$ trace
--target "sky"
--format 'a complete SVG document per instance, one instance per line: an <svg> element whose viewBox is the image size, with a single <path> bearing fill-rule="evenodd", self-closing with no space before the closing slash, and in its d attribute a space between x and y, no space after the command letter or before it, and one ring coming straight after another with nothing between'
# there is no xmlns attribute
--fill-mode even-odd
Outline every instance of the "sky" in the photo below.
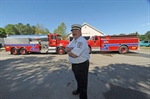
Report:
<svg viewBox="0 0 150 99"><path fill-rule="evenodd" d="M138 32L140 34L144 34L148 31L150 30L150 0L0 0L0 27L4 28L6 25L11 24L16 24L21 23L25 24L29 23L31 25L41 24L46 28L48 28L50 32L52 32L63 22L64 22L67 28L66 33L70 33L72 23L73 24L81 24L81 25L85 22L98 30L102 32L106 35L110 35L124 33L126 34Z"/></svg>

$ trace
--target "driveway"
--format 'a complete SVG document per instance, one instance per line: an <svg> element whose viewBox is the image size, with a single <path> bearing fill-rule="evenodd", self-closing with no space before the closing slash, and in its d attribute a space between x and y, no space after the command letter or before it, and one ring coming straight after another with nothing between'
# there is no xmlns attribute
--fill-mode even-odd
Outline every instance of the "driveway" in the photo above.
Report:
<svg viewBox="0 0 150 99"><path fill-rule="evenodd" d="M71 69L71 65L68 61L67 55L47 54L41 54L19 55L10 55L9 53L2 51L0 54L0 99L79 99L78 96L72 96L72 90L76 89L76 83ZM119 54L115 52L101 53L95 53L91 54L89 74L88 93L88 99L150 99L150 54L149 50L141 50L137 51L131 52L127 54Z"/></svg>

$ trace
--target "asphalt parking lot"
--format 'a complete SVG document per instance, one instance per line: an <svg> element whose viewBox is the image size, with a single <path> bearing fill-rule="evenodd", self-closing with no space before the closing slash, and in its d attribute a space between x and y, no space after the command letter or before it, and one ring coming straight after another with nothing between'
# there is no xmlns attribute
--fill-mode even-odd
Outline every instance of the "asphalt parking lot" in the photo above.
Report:
<svg viewBox="0 0 150 99"><path fill-rule="evenodd" d="M0 99L79 99L78 96L74 96L70 93L76 88L76 83L73 74L71 70L71 65L68 61L67 55L47 54L41 54L19 55L10 55L8 52L2 51L0 53ZM99 53L95 53L91 54L89 75L88 92L88 99L150 99L150 50L140 50L138 51L131 52L127 54L118 54L117 52Z"/></svg>

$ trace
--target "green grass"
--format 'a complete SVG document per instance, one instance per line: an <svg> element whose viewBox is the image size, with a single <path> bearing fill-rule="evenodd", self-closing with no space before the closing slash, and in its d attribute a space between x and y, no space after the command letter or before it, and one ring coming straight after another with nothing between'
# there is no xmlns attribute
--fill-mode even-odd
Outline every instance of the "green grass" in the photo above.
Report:
<svg viewBox="0 0 150 99"><path fill-rule="evenodd" d="M0 47L0 52L4 50L5 49L1 49Z"/></svg>
<svg viewBox="0 0 150 99"><path fill-rule="evenodd" d="M150 50L150 47L140 47L140 49L149 50Z"/></svg>

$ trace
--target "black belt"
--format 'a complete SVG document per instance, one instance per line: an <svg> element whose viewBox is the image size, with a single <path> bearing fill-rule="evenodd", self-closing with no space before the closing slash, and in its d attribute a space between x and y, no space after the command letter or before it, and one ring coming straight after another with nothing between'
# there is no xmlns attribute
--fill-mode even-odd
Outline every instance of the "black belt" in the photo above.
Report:
<svg viewBox="0 0 150 99"><path fill-rule="evenodd" d="M83 64L90 61L88 60L84 61L86 62L78 63L73 63L71 64L75 65Z"/></svg>

